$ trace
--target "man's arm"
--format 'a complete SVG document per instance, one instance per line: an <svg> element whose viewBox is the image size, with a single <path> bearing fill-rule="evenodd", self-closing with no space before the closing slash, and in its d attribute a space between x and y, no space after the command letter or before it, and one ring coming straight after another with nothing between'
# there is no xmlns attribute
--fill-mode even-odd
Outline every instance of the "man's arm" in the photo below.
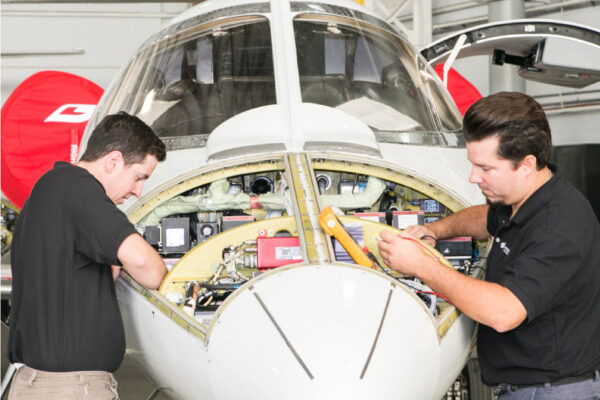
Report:
<svg viewBox="0 0 600 400"><path fill-rule="evenodd" d="M467 208L461 210L435 222L424 225L416 225L406 228L405 232L419 239L423 238L426 239L430 236L436 240L450 238L460 236L470 236L477 240L489 238L489 234L487 230L487 219L488 205L478 205ZM427 243L434 245L432 241L425 240Z"/></svg>
<svg viewBox="0 0 600 400"><path fill-rule="evenodd" d="M443 265L424 253L417 244L403 237L411 237L403 233L397 236L385 231L380 234L382 239L378 244L380 253L385 263L393 269L410 276L416 276L435 291L445 296L460 310L472 319L490 327L499 332L504 332L515 328L521 324L527 316L526 308L511 291L498 284L471 278Z"/></svg>
<svg viewBox="0 0 600 400"><path fill-rule="evenodd" d="M167 271L166 267L162 259L156 251L138 234L131 234L122 242L118 250L117 256L126 271L137 281L144 286L150 289L158 289Z"/></svg>

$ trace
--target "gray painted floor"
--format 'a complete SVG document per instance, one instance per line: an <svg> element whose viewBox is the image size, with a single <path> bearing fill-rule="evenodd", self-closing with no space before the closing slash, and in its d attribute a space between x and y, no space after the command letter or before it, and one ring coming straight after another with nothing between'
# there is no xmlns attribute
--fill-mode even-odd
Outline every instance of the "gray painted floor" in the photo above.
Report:
<svg viewBox="0 0 600 400"><path fill-rule="evenodd" d="M132 362L127 356L124 360L119 370L114 374L119 384L118 392L121 400L145 400L153 393L154 386ZM6 347L8 339L8 327L2 323L1 332L1 372L3 377L8 366L8 362L6 358ZM155 400L166 400L170 398L163 393L159 393L151 399ZM5 399L7 395L2 398Z"/></svg>

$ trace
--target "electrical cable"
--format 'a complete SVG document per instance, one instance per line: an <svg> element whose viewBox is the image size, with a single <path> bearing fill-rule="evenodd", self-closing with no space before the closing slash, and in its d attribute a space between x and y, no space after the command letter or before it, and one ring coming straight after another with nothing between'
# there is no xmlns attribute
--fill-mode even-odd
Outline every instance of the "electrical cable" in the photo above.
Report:
<svg viewBox="0 0 600 400"><path fill-rule="evenodd" d="M437 292L431 291L416 290L415 293L428 294L436 296L441 298L445 301L450 304L452 304L449 299Z"/></svg>

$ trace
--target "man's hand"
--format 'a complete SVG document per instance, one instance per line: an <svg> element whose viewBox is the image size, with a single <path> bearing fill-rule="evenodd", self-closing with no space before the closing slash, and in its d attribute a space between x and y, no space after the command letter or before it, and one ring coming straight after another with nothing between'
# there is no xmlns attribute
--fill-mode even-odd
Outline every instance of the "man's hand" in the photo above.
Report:
<svg viewBox="0 0 600 400"><path fill-rule="evenodd" d="M425 225L413 225L406 228L403 232L415 238L416 238L433 247L436 245L438 238L435 232L434 232Z"/></svg>
<svg viewBox="0 0 600 400"><path fill-rule="evenodd" d="M418 276L419 268L428 260L429 256L425 254L418 244L408 239L414 239L414 237L404 232L397 235L384 231L379 234L381 239L378 243L379 252L385 264L391 268L403 274L411 276Z"/></svg>
<svg viewBox="0 0 600 400"><path fill-rule="evenodd" d="M420 246L413 241L405 239L413 237L404 232L396 235L389 232L382 231L380 235L381 239L378 244L379 250L383 260L389 267L406 275L416 276L435 291L440 293L446 297L459 309L472 319L485 325L489 326L499 332L505 332L518 326L527 318L527 313L522 303L510 290L498 284L471 278L441 264L423 252Z"/></svg>

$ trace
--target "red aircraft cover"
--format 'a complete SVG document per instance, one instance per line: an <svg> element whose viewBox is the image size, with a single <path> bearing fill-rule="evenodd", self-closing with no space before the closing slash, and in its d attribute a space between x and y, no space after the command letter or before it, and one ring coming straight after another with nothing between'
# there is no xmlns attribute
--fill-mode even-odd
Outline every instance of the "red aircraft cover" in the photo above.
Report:
<svg viewBox="0 0 600 400"><path fill-rule="evenodd" d="M464 115L469 106L482 97L478 90L466 79L454 69L450 68L447 79L447 88L456 104L461 114ZM435 70L438 75L443 81L443 69L444 63L436 65Z"/></svg>
<svg viewBox="0 0 600 400"><path fill-rule="evenodd" d="M34 184L40 176L52 167L55 161L75 162L78 154L79 144L85 128L104 90L87 79L68 73L56 71L44 71L35 74L28 78L15 89L6 101L1 111L1 189L5 196L17 207L21 210Z"/></svg>

